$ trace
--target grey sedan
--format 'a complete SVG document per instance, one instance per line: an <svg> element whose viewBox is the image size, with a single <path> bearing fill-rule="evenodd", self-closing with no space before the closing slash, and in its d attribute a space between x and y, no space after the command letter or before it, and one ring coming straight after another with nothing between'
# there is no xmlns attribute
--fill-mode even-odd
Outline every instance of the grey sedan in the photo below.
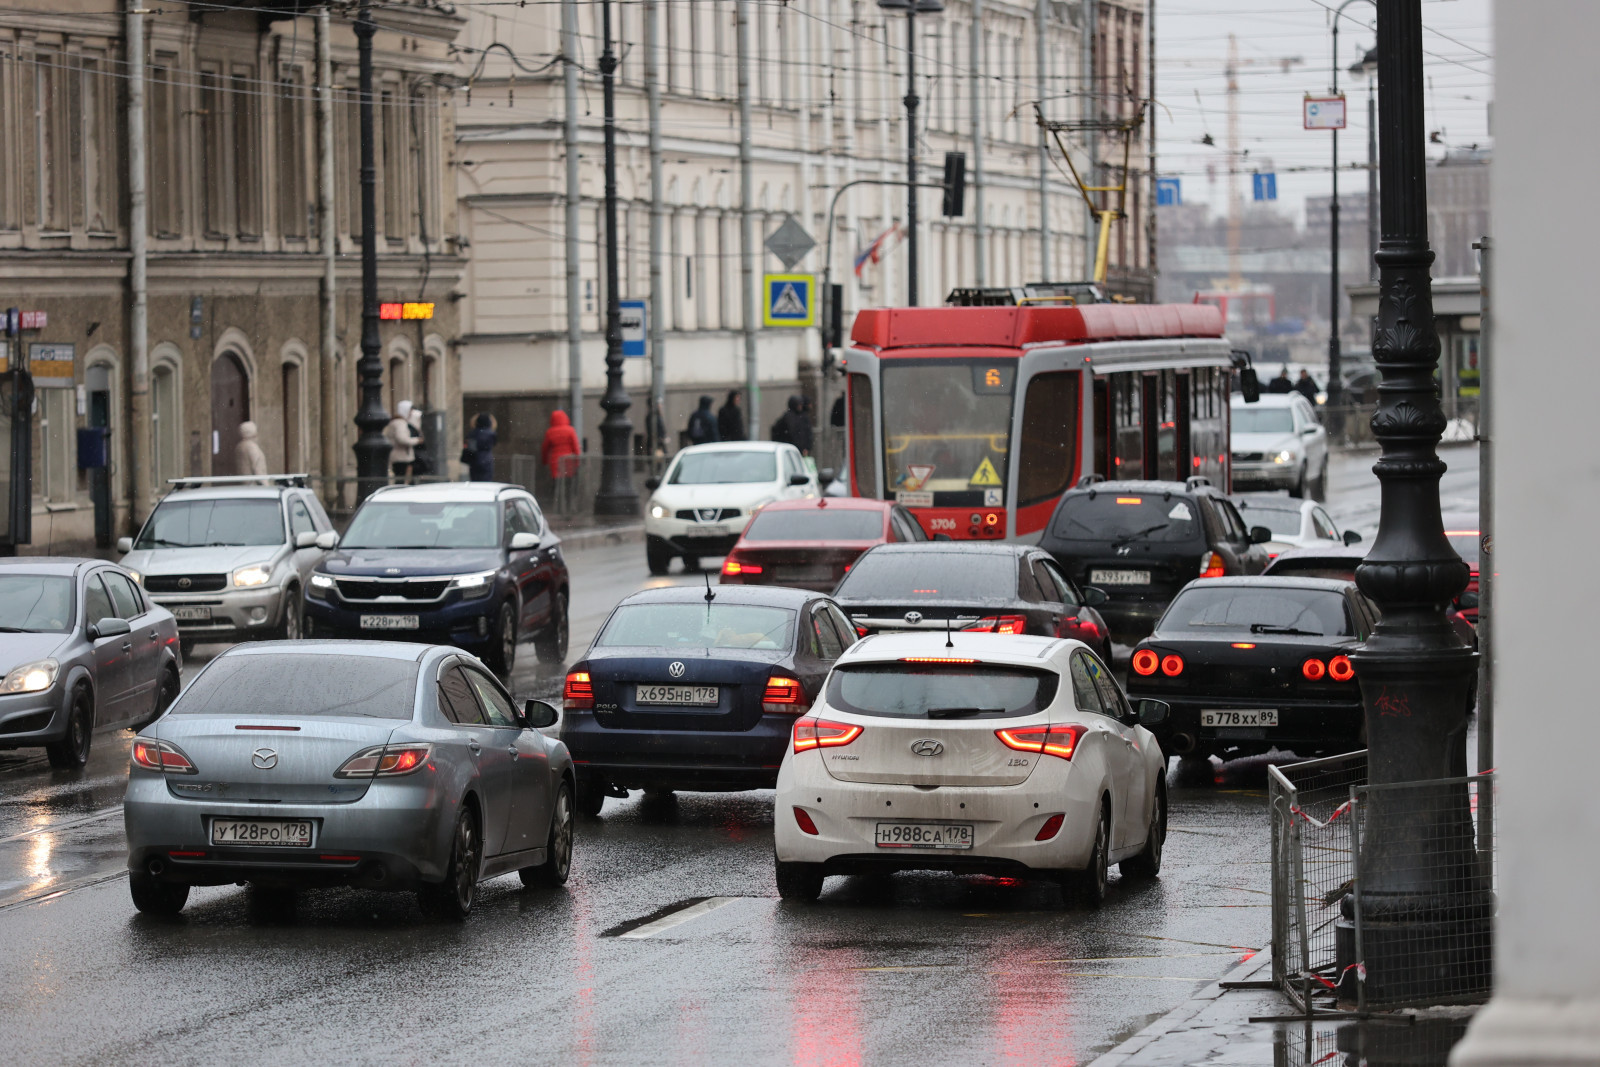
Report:
<svg viewBox="0 0 1600 1067"><path fill-rule="evenodd" d="M180 685L179 635L172 614L150 601L125 570L98 560L38 557L0 558L0 750L43 745L53 766L71 770L85 765L95 732L141 726L158 717L177 696Z"/></svg>
<svg viewBox="0 0 1600 1067"><path fill-rule="evenodd" d="M124 810L132 898L138 910L167 915L182 910L192 886L250 882L253 892L284 903L298 887L346 885L379 890L415 890L425 915L465 919L480 880L517 871L525 885L561 886L570 872L574 827L574 771L565 745L540 731L556 722L555 707L532 699L521 709L478 659L447 646L351 641L305 641L234 646L209 663L162 718L134 739Z"/></svg>

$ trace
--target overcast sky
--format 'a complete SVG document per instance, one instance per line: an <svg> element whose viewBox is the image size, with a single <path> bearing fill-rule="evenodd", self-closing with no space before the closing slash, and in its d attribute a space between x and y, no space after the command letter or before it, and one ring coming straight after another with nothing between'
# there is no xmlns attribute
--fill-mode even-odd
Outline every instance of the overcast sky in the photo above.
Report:
<svg viewBox="0 0 1600 1067"><path fill-rule="evenodd" d="M1217 213L1226 211L1228 99L1224 69L1231 34L1238 38L1239 70L1238 125L1245 172L1273 164L1281 206L1299 216L1306 196L1326 195L1330 189L1330 133L1302 129L1302 100L1305 92L1326 93L1330 83L1332 19L1340 0L1156 0L1158 164L1161 174L1181 177L1185 203L1209 202ZM1450 146L1491 145L1489 126L1493 71L1489 0L1422 0L1427 97L1426 124ZM1339 33L1339 84L1349 98L1349 126L1338 139L1343 164L1365 162L1367 149L1366 78L1349 76L1348 70L1375 42L1375 7L1364 0L1346 6ZM1365 173L1341 171L1340 193L1366 190ZM1249 174L1240 179L1244 200L1252 197ZM1442 155L1443 147L1430 145L1430 159ZM1284 74L1281 60L1299 58ZM1209 132L1217 147L1200 143Z"/></svg>

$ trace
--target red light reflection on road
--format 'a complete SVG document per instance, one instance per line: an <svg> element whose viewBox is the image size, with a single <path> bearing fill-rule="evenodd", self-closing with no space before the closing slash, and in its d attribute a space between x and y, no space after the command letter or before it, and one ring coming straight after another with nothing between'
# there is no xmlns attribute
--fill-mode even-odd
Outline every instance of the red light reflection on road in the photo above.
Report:
<svg viewBox="0 0 1600 1067"><path fill-rule="evenodd" d="M984 1062L1021 1063L1041 1067L1076 1067L1076 1049L1072 1023L1074 1011L1073 982L1056 967L1030 962L1038 959L1037 945L1004 952L987 960L992 985L993 1055Z"/></svg>
<svg viewBox="0 0 1600 1067"><path fill-rule="evenodd" d="M860 1010L862 973L856 969L865 965L861 954L852 948L831 951L807 950L800 952L791 973L790 1020L793 1067L859 1067L864 1061L862 1045L863 1027Z"/></svg>

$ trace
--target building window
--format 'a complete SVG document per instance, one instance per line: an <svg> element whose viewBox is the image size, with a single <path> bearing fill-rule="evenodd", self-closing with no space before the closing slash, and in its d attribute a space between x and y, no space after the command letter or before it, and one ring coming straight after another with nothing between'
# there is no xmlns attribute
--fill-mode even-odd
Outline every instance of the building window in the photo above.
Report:
<svg viewBox="0 0 1600 1067"><path fill-rule="evenodd" d="M300 68L288 68L279 82L277 123L278 207L280 232L284 237L303 238L307 232L308 214L306 132L303 76Z"/></svg>
<svg viewBox="0 0 1600 1067"><path fill-rule="evenodd" d="M69 197L68 179L71 172L66 150L68 140L66 127L70 105L61 90L71 83L71 73L67 66L67 57L58 52L42 51L35 56L35 118L36 188L37 196L35 222L41 231L63 231L67 229Z"/></svg>
<svg viewBox="0 0 1600 1067"><path fill-rule="evenodd" d="M64 503L74 500L76 485L73 450L75 435L74 390L67 388L42 388L38 390L40 437L40 486L43 499L51 503Z"/></svg>
<svg viewBox="0 0 1600 1067"><path fill-rule="evenodd" d="M345 148L340 161L341 166L337 178L341 193L339 200L342 229L353 239L359 239L362 232L360 177L361 155L360 147L359 94L356 88L348 86L340 92L341 105L337 110L339 125L336 135Z"/></svg>
<svg viewBox="0 0 1600 1067"><path fill-rule="evenodd" d="M177 237L182 231L182 196L179 167L179 142L178 87L173 77L174 56L160 56L151 67L147 96L149 141L148 150L148 206L149 230L152 236Z"/></svg>
<svg viewBox="0 0 1600 1067"><path fill-rule="evenodd" d="M391 241L403 240L408 235L407 182L406 170L410 166L408 116L402 109L399 94L390 87L379 95L379 116L381 120L381 136L379 142L381 153L380 169L382 186L383 234Z"/></svg>
<svg viewBox="0 0 1600 1067"><path fill-rule="evenodd" d="M161 363L153 367L151 385L151 417L154 442L153 471L156 488L165 487L169 479L181 476L182 421L179 406L179 391L176 368L170 363Z"/></svg>
<svg viewBox="0 0 1600 1067"><path fill-rule="evenodd" d="M297 472L304 470L303 447L301 366L294 362L285 362L282 366L282 434L284 471Z"/></svg>
<svg viewBox="0 0 1600 1067"><path fill-rule="evenodd" d="M19 143L22 114L18 106L17 65L12 49L0 47L0 143L6 150L0 153L0 229L14 230L19 227L20 154L11 149Z"/></svg>
<svg viewBox="0 0 1600 1067"><path fill-rule="evenodd" d="M238 233L242 238L258 238L262 232L262 189L260 137L260 96L256 88L255 69L249 66L234 66L231 79L234 183L237 194L236 208Z"/></svg>
<svg viewBox="0 0 1600 1067"><path fill-rule="evenodd" d="M229 95L224 89L221 71L214 65L202 65L199 75L199 141L200 169L203 185L204 235L224 240L234 230L232 207L233 202L232 159L229 142L230 123Z"/></svg>
<svg viewBox="0 0 1600 1067"><path fill-rule="evenodd" d="M84 193L84 224L90 232L108 233L114 231L117 222L119 187L116 170L117 150L117 130L116 79L107 74L103 57L85 58L82 67L82 136L83 152L81 164Z"/></svg>

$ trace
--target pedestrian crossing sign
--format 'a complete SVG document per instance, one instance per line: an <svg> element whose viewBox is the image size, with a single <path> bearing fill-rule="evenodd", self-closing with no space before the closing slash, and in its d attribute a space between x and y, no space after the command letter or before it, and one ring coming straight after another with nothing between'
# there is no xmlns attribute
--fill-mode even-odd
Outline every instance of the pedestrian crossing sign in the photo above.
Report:
<svg viewBox="0 0 1600 1067"><path fill-rule="evenodd" d="M969 481L969 485L982 486L992 486L997 487L1003 484L995 468L989 458L985 456Z"/></svg>
<svg viewBox="0 0 1600 1067"><path fill-rule="evenodd" d="M814 276L807 274L765 274L764 282L763 324L768 327L810 327L816 324L816 299L817 289Z"/></svg>

